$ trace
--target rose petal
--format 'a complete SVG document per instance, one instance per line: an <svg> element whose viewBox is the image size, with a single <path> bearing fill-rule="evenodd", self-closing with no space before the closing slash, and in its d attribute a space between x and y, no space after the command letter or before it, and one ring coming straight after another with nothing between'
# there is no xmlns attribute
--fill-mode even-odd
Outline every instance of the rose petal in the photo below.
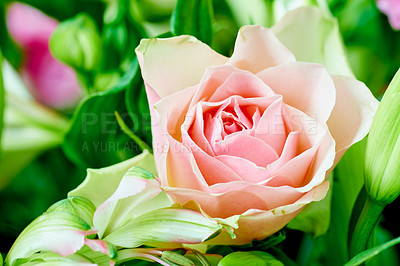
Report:
<svg viewBox="0 0 400 266"><path fill-rule="evenodd" d="M265 167L260 167L255 164L249 160L242 158L234 156L226 155L220 155L215 157L217 159L227 166L240 176L242 180L252 183L257 183L266 180L271 177L271 172ZM234 180L228 180L223 183L231 181L236 181Z"/></svg>
<svg viewBox="0 0 400 266"><path fill-rule="evenodd" d="M241 134L234 134L227 136L224 140L215 143L211 143L212 146L216 155L229 155L238 157L243 158L249 160L259 166L265 167L271 163L279 158L279 157L274 149L263 141L262 140L249 135Z"/></svg>
<svg viewBox="0 0 400 266"><path fill-rule="evenodd" d="M327 123L331 133L336 142L336 153L342 153L336 156L335 162L339 161L344 152L353 144L363 139L369 131L375 113L379 103L364 84L352 78L341 76L333 76L336 89L336 104Z"/></svg>
<svg viewBox="0 0 400 266"><path fill-rule="evenodd" d="M241 69L247 70L253 73L257 73L262 70L271 67L285 63L295 61L294 55L282 44L271 30L258 26L245 26L240 29L237 37L233 54L227 63L235 66Z"/></svg>
<svg viewBox="0 0 400 266"><path fill-rule="evenodd" d="M268 211L251 209L236 217L229 217L230 220L234 218L238 219L238 227L234 232L237 238L233 239L227 234L221 234L215 238L207 242L207 244L214 245L240 245L249 243L255 239L262 239L276 232L282 228L301 211L305 205L313 201L319 201L324 198L329 188L329 184L327 181L313 189L300 198L292 204L276 208Z"/></svg>
<svg viewBox="0 0 400 266"><path fill-rule="evenodd" d="M204 179L198 167L191 151L182 144L171 137L167 137L165 145L165 152L166 156L161 156L159 162L160 165L166 165L165 173L161 172L160 177L162 180L162 185L165 186L178 187L198 190L201 191L210 191L207 183Z"/></svg>
<svg viewBox="0 0 400 266"><path fill-rule="evenodd" d="M287 125L285 117L287 116L282 108L282 99L280 98L269 106L262 115L256 128L254 136L257 138L261 139L275 150L278 155L280 155L284 146L287 135L285 123Z"/></svg>
<svg viewBox="0 0 400 266"><path fill-rule="evenodd" d="M231 71L231 73L217 89L214 92L208 100L210 102L214 102L221 101L235 95L239 95L244 98L262 97L267 96L272 96L276 94L259 78L255 75L247 71L237 69L231 66L222 66L213 68L220 71L215 71L213 76L210 72L211 80L215 74L220 73L221 69L225 69L225 71ZM199 90L198 95L205 95L204 91ZM209 89L208 93L209 94L213 91ZM204 97L198 96L198 98L203 98Z"/></svg>
<svg viewBox="0 0 400 266"><path fill-rule="evenodd" d="M191 36L178 36L178 37L163 39L143 39L140 44L136 49L136 53L141 67L143 78L150 87L154 89L157 94L162 98L194 85L198 84L206 69L212 66L224 64L228 59L212 50L211 48Z"/></svg>
<svg viewBox="0 0 400 266"><path fill-rule="evenodd" d="M210 188L216 193L212 194L196 190L173 187L165 187L164 190L170 195L174 202L177 202L183 204L191 200L198 202L204 211L209 215L215 218L226 218L235 215L241 214L250 209L268 210L293 203L300 198L303 194L290 187L270 187L252 184L241 181L237 181L233 182L216 184Z"/></svg>
<svg viewBox="0 0 400 266"><path fill-rule="evenodd" d="M202 174L208 185L212 185L218 183L223 183L233 181L240 181L243 179L231 169L223 163L216 159L217 158L206 153L192 141L188 135L184 133L183 138L183 143L191 147L191 150L195 159L197 166Z"/></svg>
<svg viewBox="0 0 400 266"><path fill-rule="evenodd" d="M291 63L281 65L261 71L258 75L270 88L278 94L282 95L285 103L298 109L312 117L316 117L319 121L323 122L327 121L331 113L335 103L336 92L334 84L330 75L322 65L307 63L293 62Z"/></svg>

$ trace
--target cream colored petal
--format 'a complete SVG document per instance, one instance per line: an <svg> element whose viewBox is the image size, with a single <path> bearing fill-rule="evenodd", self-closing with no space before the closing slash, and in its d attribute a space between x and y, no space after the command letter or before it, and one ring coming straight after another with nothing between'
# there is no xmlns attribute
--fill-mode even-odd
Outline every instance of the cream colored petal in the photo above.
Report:
<svg viewBox="0 0 400 266"><path fill-rule="evenodd" d="M140 44L136 49L136 51L141 68L144 81L162 98L193 85L198 84L206 69L212 66L221 65L227 63L228 59L214 51L210 47L191 36L179 36L177 37L162 39L143 39Z"/></svg>
<svg viewBox="0 0 400 266"><path fill-rule="evenodd" d="M282 44L271 30L260 26L245 26L240 29L237 37L233 54L228 63L242 69L256 73L266 68L289 62L295 61L294 55Z"/></svg>
<svg viewBox="0 0 400 266"><path fill-rule="evenodd" d="M329 130L336 142L336 157L335 162L337 162L346 150L353 144L363 139L369 131L376 111L379 103L372 94L365 84L352 78L341 76L333 76L336 89L336 96L337 100L331 115L327 122Z"/></svg>

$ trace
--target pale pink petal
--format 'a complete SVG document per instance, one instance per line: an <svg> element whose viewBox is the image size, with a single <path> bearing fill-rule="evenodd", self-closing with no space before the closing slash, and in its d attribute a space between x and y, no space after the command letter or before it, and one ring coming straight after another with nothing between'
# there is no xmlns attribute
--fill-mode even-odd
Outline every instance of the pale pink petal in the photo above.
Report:
<svg viewBox="0 0 400 266"><path fill-rule="evenodd" d="M7 10L7 27L11 35L20 45L25 46L30 46L34 42L40 41L44 42L48 42L49 38L56 27L58 23L56 20L49 17L40 11L28 5L19 3L12 3Z"/></svg>
<svg viewBox="0 0 400 266"><path fill-rule="evenodd" d="M209 120L211 115L209 113L207 117L203 117L203 112L202 105L198 104L197 106L188 112L188 116L193 117L193 121L191 123L190 119L186 119L182 127L182 131L186 131L184 132L187 133L182 135L182 143L185 144L192 145L192 141L203 151L210 155L214 155L214 153L208 139L206 138L205 131L206 133L205 127L205 123ZM183 129L188 128L187 131ZM213 127L214 129L217 127Z"/></svg>
<svg viewBox="0 0 400 266"><path fill-rule="evenodd" d="M271 30L260 26L245 26L240 29L237 37L233 54L228 63L233 65L241 69L247 70L253 73L257 73L262 70L271 67L285 63L295 61L295 57L278 39Z"/></svg>
<svg viewBox="0 0 400 266"><path fill-rule="evenodd" d="M270 96L274 96L275 94L262 80L255 75L247 71L240 70L233 67L225 66L220 67L215 67L214 69L224 68L227 69L231 68L231 73L220 86L219 86L208 100L208 101L213 102L221 101L235 95L239 95L244 98L248 98Z"/></svg>
<svg viewBox="0 0 400 266"><path fill-rule="evenodd" d="M153 145L153 149L158 170L160 171L158 162L162 152L165 138L169 135L178 140L180 140L181 136L180 128L185 119L185 115L189 104L184 104L187 99L190 99L196 89L196 86L185 89L176 93L171 97L166 97L160 100L159 96L155 92L150 85L146 84L146 90L148 98L150 110L152 127ZM176 104L177 101L183 104Z"/></svg>
<svg viewBox="0 0 400 266"><path fill-rule="evenodd" d="M306 115L293 107L286 106L287 113L294 130L299 132L298 148L297 153L300 154L313 147L317 146L318 148L311 166L306 178L302 180L305 185L296 189L299 191L307 192L324 181L329 172L329 170L333 164L335 156L335 142L330 133L326 125Z"/></svg>
<svg viewBox="0 0 400 266"><path fill-rule="evenodd" d="M212 185L217 183L221 183L233 181L237 180L241 182L242 178L226 165L218 160L217 158L206 153L199 147L186 135L183 135L185 144L190 147L196 162L197 166L208 185Z"/></svg>
<svg viewBox="0 0 400 266"><path fill-rule="evenodd" d="M217 159L221 162L227 166L240 176L242 180L251 183L256 183L261 182L267 180L272 176L270 171L266 167L262 167L258 166L254 163L246 159L234 156L226 155L220 155L215 157ZM225 183L231 181L236 181L233 179L231 180L227 180L224 182L219 183Z"/></svg>
<svg viewBox="0 0 400 266"><path fill-rule="evenodd" d="M336 104L327 123L329 129L336 143L336 153L342 152L341 155L353 144L363 139L369 131L375 113L379 103L375 98L367 87L363 83L352 78L341 76L333 76L336 89ZM335 162L339 161L341 156L336 155Z"/></svg>
<svg viewBox="0 0 400 266"><path fill-rule="evenodd" d="M326 181L305 194L294 203L289 205L278 207L272 210L260 210L250 209L236 218L238 218L238 228L234 232L236 238L234 239L223 233L207 242L205 243L212 245L241 245L249 243L253 240L256 239L260 240L278 231L282 228L301 211L303 207L313 201L319 201L324 198L329 188L329 183ZM233 202L239 202L237 200Z"/></svg>
<svg viewBox="0 0 400 266"><path fill-rule="evenodd" d="M215 143L211 143L212 146L216 155L228 155L235 156L246 159L256 164L256 165L265 167L271 163L279 158L279 157L274 149L263 141L262 140L249 135L243 134L233 134L228 136L223 140L219 142Z"/></svg>
<svg viewBox="0 0 400 266"><path fill-rule="evenodd" d="M166 139L165 153L166 153L165 161L161 160L164 157L160 157L160 161L159 164L166 165L166 176L159 176L163 180L162 185L165 186L177 187L191 189L202 191L208 191L209 189L207 182L204 179L193 156L192 152L181 143L170 137Z"/></svg>
<svg viewBox="0 0 400 266"><path fill-rule="evenodd" d="M198 202L204 211L209 215L215 218L225 218L243 213L250 209L269 210L281 206L291 204L298 200L303 194L290 187L278 187L276 188L252 184L241 181L234 182L216 184L210 188L216 193L212 194L196 190L172 187L165 187L164 190L170 195L174 202L177 202L183 204L191 200Z"/></svg>
<svg viewBox="0 0 400 266"><path fill-rule="evenodd" d="M161 154L163 149L162 145L165 132L162 130L161 125L159 118L159 115L158 115L154 106L160 99L160 98L154 90L145 82L145 85L147 97L148 100L151 119L152 142L153 151L155 159L157 163ZM157 167L158 171L160 171L158 164L156 163Z"/></svg>
<svg viewBox="0 0 400 266"><path fill-rule="evenodd" d="M262 140L274 149L278 155L280 155L284 146L286 140L287 134L287 130L285 118L286 116L285 112L282 107L282 99L279 99L270 105L265 111L261 117L257 126L255 132L254 136Z"/></svg>
<svg viewBox="0 0 400 266"><path fill-rule="evenodd" d="M285 145L279 159L269 165L268 166L268 170L272 172L274 172L285 164L290 160L296 156L298 155L298 154L299 132L295 131L289 133L285 143Z"/></svg>
<svg viewBox="0 0 400 266"><path fill-rule="evenodd" d="M228 59L212 50L211 48L191 36L178 36L178 37L163 39L144 39L136 49L136 53L140 64L143 78L152 89L162 98L191 86L198 84L206 69L212 66L224 64Z"/></svg>
<svg viewBox="0 0 400 266"><path fill-rule="evenodd" d="M327 121L335 104L336 93L334 84L330 75L322 65L309 63L294 62L267 69L259 73L258 76L273 90L278 94L283 95L283 102L298 109L310 116L315 118L323 123Z"/></svg>

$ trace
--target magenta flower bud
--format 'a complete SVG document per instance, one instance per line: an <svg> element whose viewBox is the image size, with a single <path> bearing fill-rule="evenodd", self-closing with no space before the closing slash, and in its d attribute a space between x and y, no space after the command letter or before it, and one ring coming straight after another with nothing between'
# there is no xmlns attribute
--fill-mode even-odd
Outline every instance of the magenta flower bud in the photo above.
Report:
<svg viewBox="0 0 400 266"><path fill-rule="evenodd" d="M7 24L10 34L21 47L24 54L24 60L20 70L22 76L26 85L36 99L40 102L50 107L61 109L71 107L77 103L82 96L82 92L77 80L75 72L70 68L54 59L49 50L49 40L50 36L59 22L47 16L38 10L30 6L18 3L14 3L9 8L7 12Z"/></svg>

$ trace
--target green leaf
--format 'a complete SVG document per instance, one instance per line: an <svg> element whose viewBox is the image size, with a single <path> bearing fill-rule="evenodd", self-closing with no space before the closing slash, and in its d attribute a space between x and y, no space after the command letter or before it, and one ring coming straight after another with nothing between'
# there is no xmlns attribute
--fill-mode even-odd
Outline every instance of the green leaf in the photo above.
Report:
<svg viewBox="0 0 400 266"><path fill-rule="evenodd" d="M55 1L39 0L23 0L19 1L30 5L40 10L50 16L55 18L60 21L70 18L77 14L81 12L85 12L95 19L98 25L101 29L102 24L105 5L103 1L83 0L59 0Z"/></svg>
<svg viewBox="0 0 400 266"><path fill-rule="evenodd" d="M77 169L65 156L61 149L52 149L39 156L13 178L10 184L0 192L0 200L1 204L0 213L0 232L2 243L6 246L10 247L24 228L36 218L47 210L49 206L61 199L72 189L81 183L87 169ZM4 168L1 168L3 173ZM20 155L17 159L21 158Z"/></svg>
<svg viewBox="0 0 400 266"><path fill-rule="evenodd" d="M119 69L124 62L132 60L135 56L132 50L134 47L138 46L141 39L148 37L141 24L137 23L130 13L129 7L133 1L127 0L122 0L120 1L112 1L108 2L104 17L105 26L102 33L103 35L103 54L104 56L102 64L102 70L108 70Z"/></svg>
<svg viewBox="0 0 400 266"><path fill-rule="evenodd" d="M79 217L85 221L88 225L93 226L93 216L96 209L92 202L85 198L76 196L77 197L68 197L67 199L61 200L51 206L46 212L46 213L55 212L67 212L75 215Z"/></svg>
<svg viewBox="0 0 400 266"><path fill-rule="evenodd" d="M5 100L5 93L3 81L2 67L3 61L1 50L0 51L0 156L1 158L2 149L1 145L2 141L2 134L4 123L4 118Z"/></svg>
<svg viewBox="0 0 400 266"><path fill-rule="evenodd" d="M77 216L67 212L51 212L40 216L24 229L11 248L6 258L6 266L13 265L14 261L19 258L25 258L30 256L34 253L40 251L52 251L64 256L71 255L81 248L84 244L85 235L90 235L96 232L87 224L87 223Z"/></svg>
<svg viewBox="0 0 400 266"><path fill-rule="evenodd" d="M175 35L190 35L194 36L198 39L207 44L211 45L211 39L213 32L213 17L212 0L178 0L176 7L172 15L170 24L171 32Z"/></svg>
<svg viewBox="0 0 400 266"><path fill-rule="evenodd" d="M250 251L248 252L234 252L226 256L219 262L218 266L238 266L247 265L268 266L283 266L284 264L271 255L265 252L257 251Z"/></svg>
<svg viewBox="0 0 400 266"><path fill-rule="evenodd" d="M354 76L348 64L342 39L339 30L337 20L332 17L328 17L323 11L316 7L302 7L286 14L272 29L279 39L295 56L297 61L317 63L324 65L331 74L337 75Z"/></svg>
<svg viewBox="0 0 400 266"><path fill-rule="evenodd" d="M385 243L373 248L367 250L360 253L354 257L348 262L344 265L347 266L354 266L359 265L367 261L377 255L381 252L391 247L400 243L400 236L396 238L391 240Z"/></svg>
<svg viewBox="0 0 400 266"><path fill-rule="evenodd" d="M114 164L130 158L140 153L140 149L122 130L118 124L115 116L115 112L119 113L129 127L133 126L127 109L125 105L125 90L131 86L136 86L139 79L140 81L140 73L137 61L136 60L132 63L130 68L115 87L111 91L98 93L90 96L77 108L70 128L65 137L63 148L68 157L77 164L87 167L102 167ZM139 119L135 122L140 123Z"/></svg>
<svg viewBox="0 0 400 266"><path fill-rule="evenodd" d="M166 194L166 193L162 191L158 182L152 174L138 167L132 167L125 175L113 195L97 208L94 218L94 224L98 232L99 238L105 237L132 220L143 214L157 209L171 206L172 202Z"/></svg>
<svg viewBox="0 0 400 266"><path fill-rule="evenodd" d="M132 220L109 234L103 239L118 246L130 248L142 245L155 245L165 243L185 243L189 244L200 243L214 236L220 232L222 226L215 221L206 217L200 213L192 210L177 208L164 208L148 212Z"/></svg>
<svg viewBox="0 0 400 266"><path fill-rule="evenodd" d="M88 199L97 207L99 206L114 193L125 174L129 169L135 166L139 166L153 174L157 174L153 155L146 151L143 152L143 153L123 162L105 168L97 169L88 169L86 178L82 184L68 194L68 196L80 196Z"/></svg>
<svg viewBox="0 0 400 266"><path fill-rule="evenodd" d="M2 3L0 5L0 50L7 59L13 66L14 68L18 68L20 65L22 61L22 55L21 51L9 34L6 23L6 5Z"/></svg>

